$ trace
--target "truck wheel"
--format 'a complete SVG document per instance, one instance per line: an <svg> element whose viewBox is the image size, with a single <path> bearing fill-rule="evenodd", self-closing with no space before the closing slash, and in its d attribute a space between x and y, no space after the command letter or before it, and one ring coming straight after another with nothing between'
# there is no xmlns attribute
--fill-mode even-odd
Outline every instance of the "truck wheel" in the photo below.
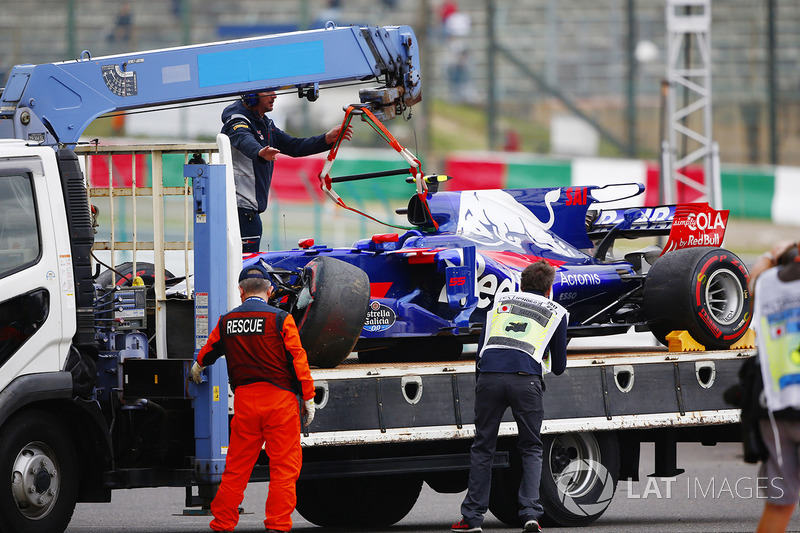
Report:
<svg viewBox="0 0 800 533"><path fill-rule="evenodd" d="M700 247L677 250L666 254L656 261L649 271L644 286L644 313L652 333L663 344L667 345L666 334L676 330L686 330L698 342L711 349L726 349L745 334L750 324L751 297L747 287L748 273L744 264L735 254L720 248Z"/></svg>
<svg viewBox="0 0 800 533"><path fill-rule="evenodd" d="M433 472L425 474L424 481L429 485L431 489L438 493L443 493L450 494L462 492L468 489L469 470L456 470L450 471Z"/></svg>
<svg viewBox="0 0 800 533"><path fill-rule="evenodd" d="M358 267L337 259L328 257L316 257L305 266L308 282L302 291L308 291L312 301L295 315L302 344L307 353L309 364L323 368L333 368L343 361L352 351L364 325L368 309L370 289L368 275Z"/></svg>
<svg viewBox="0 0 800 533"><path fill-rule="evenodd" d="M541 520L543 524L563 526L581 526L589 524L600 516L609 505L617 484L620 462L618 441L613 433L576 433L557 435L543 435L543 459L540 489L540 500L545 513ZM503 446L509 452L510 468L494 470L492 476L489 509L495 517L512 527L520 526L518 492L522 474L521 458L515 446Z"/></svg>
<svg viewBox="0 0 800 533"><path fill-rule="evenodd" d="M418 499L423 482L421 477L414 475L383 475L379 476L348 477L336 479L323 479L297 480L297 511L307 520L321 527L359 528L364 527L387 527L399 521L409 513Z"/></svg>
<svg viewBox="0 0 800 533"><path fill-rule="evenodd" d="M0 484L0 529L6 533L35 533L43 531L61 532L65 530L72 516L77 499L78 481L77 456L70 439L64 437L68 433L57 418L40 411L28 411L17 415L7 422L0 433L0 465L7 481Z"/></svg>
<svg viewBox="0 0 800 533"><path fill-rule="evenodd" d="M616 434L609 432L597 432L593 433L572 433L543 436L543 463L541 489L541 501L545 511L544 522L562 526L576 527L588 525L602 515L610 504L616 488L620 469L619 445Z"/></svg>
<svg viewBox="0 0 800 533"><path fill-rule="evenodd" d="M336 507L336 488L327 480L310 479L310 480L299 479L296 483L296 510L303 518L320 527L336 527L343 526L343 516Z"/></svg>

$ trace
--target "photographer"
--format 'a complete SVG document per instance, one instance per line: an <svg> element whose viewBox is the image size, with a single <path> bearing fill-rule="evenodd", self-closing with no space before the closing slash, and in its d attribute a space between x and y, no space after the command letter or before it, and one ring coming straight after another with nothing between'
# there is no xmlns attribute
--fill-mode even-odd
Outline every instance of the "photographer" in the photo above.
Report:
<svg viewBox="0 0 800 533"><path fill-rule="evenodd" d="M763 459L759 475L770 480L760 496L767 498L757 531L761 533L785 531L800 496L800 459L797 454L800 443L800 352L800 259L797 242L783 242L777 244L758 259L751 272L750 290L754 293L753 327L756 331L759 363L764 384L763 393L768 416L760 419L758 423L768 457Z"/></svg>

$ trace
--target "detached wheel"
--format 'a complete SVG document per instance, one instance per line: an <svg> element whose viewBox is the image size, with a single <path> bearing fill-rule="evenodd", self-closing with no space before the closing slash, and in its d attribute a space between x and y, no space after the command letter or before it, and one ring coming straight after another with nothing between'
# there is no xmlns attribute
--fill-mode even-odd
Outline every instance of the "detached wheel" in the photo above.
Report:
<svg viewBox="0 0 800 533"><path fill-rule="evenodd" d="M295 315L302 344L307 353L309 364L324 368L333 368L343 361L351 352L361 333L367 314L370 290L369 279L366 273L358 267L337 259L328 257L316 257L305 266L305 274L308 281L301 294L301 300L310 295L310 302Z"/></svg>
<svg viewBox="0 0 800 533"><path fill-rule="evenodd" d="M62 532L66 529L73 514L77 498L78 482L77 456L67 432L57 418L40 411L28 411L15 416L5 424L0 435L0 462L5 482L0 484L0 530L6 533Z"/></svg>
<svg viewBox="0 0 800 533"><path fill-rule="evenodd" d="M115 266L116 273L114 273L116 286L130 286L132 278L138 276L142 277L144 284L149 287L154 285L155 273L155 267L153 263L147 262L137 262L136 267L136 272L134 273L133 262L128 262ZM111 286L112 270L104 270L97 278L97 283L103 286ZM174 277L170 271L165 268L165 277L168 279Z"/></svg>
<svg viewBox="0 0 800 533"><path fill-rule="evenodd" d="M146 287L148 287L147 294L147 298L154 298L155 270L154 264L149 262L137 262L135 273L132 262L126 262L114 267L115 273L110 270L105 270L97 277L96 282L102 286L107 287L112 285L112 273L114 278L114 285L129 287L136 276L141 277ZM169 270L165 269L165 278L168 280L175 277Z"/></svg>
<svg viewBox="0 0 800 533"><path fill-rule="evenodd" d="M418 499L423 484L422 477L415 475L383 475L379 476L346 477L335 479L323 479L297 480L297 511L307 520L319 526L348 528L365 527L387 527L399 521L409 513Z"/></svg>
<svg viewBox="0 0 800 533"><path fill-rule="evenodd" d="M666 334L676 330L686 330L698 342L711 349L727 349L745 334L750 324L751 297L747 287L748 273L742 261L734 253L718 248L701 247L677 250L664 255L651 267L644 284L644 312L649 326L655 337L663 344L667 345Z"/></svg>

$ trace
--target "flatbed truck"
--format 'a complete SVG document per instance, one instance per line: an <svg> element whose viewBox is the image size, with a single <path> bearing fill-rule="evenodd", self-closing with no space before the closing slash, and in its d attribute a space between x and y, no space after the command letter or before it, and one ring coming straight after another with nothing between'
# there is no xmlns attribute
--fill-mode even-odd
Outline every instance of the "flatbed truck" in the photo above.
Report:
<svg viewBox="0 0 800 533"><path fill-rule="evenodd" d="M0 211L0 469L6 482L0 484L0 532L63 532L78 502L108 502L114 489L167 486L185 487L187 508L207 509L223 472L231 404L224 364L209 368L207 381L197 386L187 379L193 357L217 318L234 302L233 273L241 266L241 252L234 215L229 143L223 135L216 144L125 147L76 144L90 118L111 111L288 85L313 98L319 84L382 75L387 90L367 94L368 103L392 115L419 100L416 43L409 27L335 29L289 34L276 43L259 40L93 59L50 65L14 67L0 103ZM465 490L473 425L474 361L467 356L453 362L362 364L347 361L335 369L313 369L319 413L312 426L303 428L304 465L298 485L298 511L310 521L323 526L387 526L400 520L414 505L424 482L440 493ZM612 499L618 478L638 478L640 443L656 442L656 475L673 476L679 472L674 445L680 441L718 442L738 439L738 411L723 404L722 391L734 383L742 360L755 354L750 348L708 352L669 352L664 349L608 351L571 350L565 375L546 378L545 452L542 497L549 520L562 525L586 525L600 516ZM267 78L214 85L209 76L221 61L273 45L291 48L299 43L302 55L348 49L359 58L393 49L387 58L364 61L368 68L325 77L315 72L301 79ZM513 420L503 421L492 485L491 512L510 525L516 522L515 495L520 473ZM114 196L153 206L145 217L154 226L152 243L137 237L137 222L129 239L115 234L113 217L109 241L95 239L97 207L105 200L113 214ZM146 158L154 180L150 186L117 187L110 169L107 187L89 183L96 164L124 153ZM175 242L164 239L164 215L184 208L185 240ZM177 280L165 268L167 253L182 251L186 255L183 289L166 285ZM181 154L179 185L165 185L163 155ZM268 481L268 465L262 454L251 480ZM134 260L120 265L114 260L118 250L130 250ZM165 208L164 197L174 193L182 200ZM102 249L111 257L104 268L97 259ZM152 263L136 258L143 250L152 253ZM206 80L192 90L178 84Z"/></svg>

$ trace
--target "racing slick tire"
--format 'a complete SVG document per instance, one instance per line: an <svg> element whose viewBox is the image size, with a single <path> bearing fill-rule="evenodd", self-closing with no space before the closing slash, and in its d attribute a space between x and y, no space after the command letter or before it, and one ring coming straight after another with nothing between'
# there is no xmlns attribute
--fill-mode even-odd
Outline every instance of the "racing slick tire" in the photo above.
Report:
<svg viewBox="0 0 800 533"><path fill-rule="evenodd" d="M542 525L576 527L588 525L602 515L610 504L616 489L620 467L619 443L615 434L611 432L548 434L542 436L543 447L542 468L540 487L540 501L545 511L540 521ZM521 458L514 446L509 449L510 468L495 470L492 476L489 509L501 521L513 527L520 526L518 491L522 473Z"/></svg>
<svg viewBox="0 0 800 533"><path fill-rule="evenodd" d="M79 484L79 477L77 456L71 439L64 437L69 434L57 417L40 410L30 410L18 413L4 425L0 433L0 468L6 480L0 487L0 530L4 533L34 533L42 531L64 531L68 525L75 508Z"/></svg>
<svg viewBox="0 0 800 533"><path fill-rule="evenodd" d="M311 301L294 316L297 323L302 344L307 353L309 364L323 368L333 368L343 361L352 351L365 323L369 303L370 291L369 279L366 273L358 267L337 259L328 257L316 257L304 267L307 281L302 292L308 292Z"/></svg>
<svg viewBox="0 0 800 533"><path fill-rule="evenodd" d="M112 285L112 273L114 276L114 284L117 286L130 286L133 278L137 276L141 277L146 287L148 287L147 294L147 298L154 298L155 267L153 263L147 262L136 262L136 272L134 273L132 262L126 262L114 267L114 273L110 270L103 271L96 279L95 282L103 287L108 287ZM175 277L169 270L165 269L165 278L168 280Z"/></svg>
<svg viewBox="0 0 800 533"><path fill-rule="evenodd" d="M423 481L420 476L411 474L382 475L297 480L297 511L307 520L321 527L359 528L370 527L387 527L399 521L409 513L415 504L421 491Z"/></svg>
<svg viewBox="0 0 800 533"><path fill-rule="evenodd" d="M650 269L644 284L644 314L651 331L662 344L667 345L666 336L672 331L687 330L694 340L710 349L727 349L746 333L751 319L751 296L747 288L748 272L743 262L733 253L724 249L709 247L695 247L669 252L656 261Z"/></svg>

